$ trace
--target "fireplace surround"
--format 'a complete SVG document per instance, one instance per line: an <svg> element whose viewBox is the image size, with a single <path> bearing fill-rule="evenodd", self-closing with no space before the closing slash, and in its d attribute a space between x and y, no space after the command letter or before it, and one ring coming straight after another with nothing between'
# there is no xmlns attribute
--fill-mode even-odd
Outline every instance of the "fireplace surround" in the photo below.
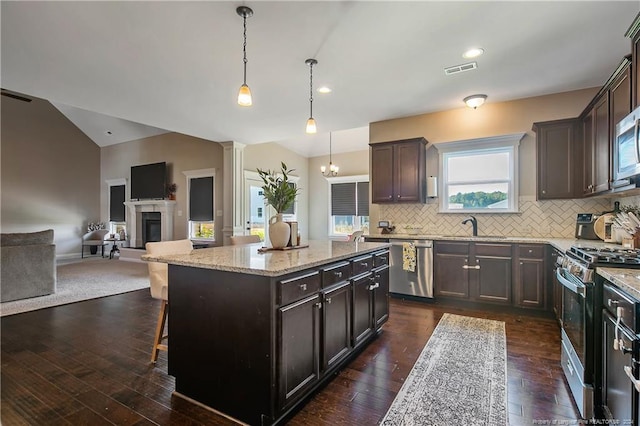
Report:
<svg viewBox="0 0 640 426"><path fill-rule="evenodd" d="M129 201L124 203L128 210L128 223L130 239L130 247L135 248L144 248L145 237L149 237L148 232L156 236L151 238L157 239L157 221L159 218L159 241L164 241L173 240L173 219L176 201L170 200L141 200L139 201ZM151 230L147 227L147 221L150 221ZM143 216L147 219L143 222ZM147 214L152 213L152 215Z"/></svg>

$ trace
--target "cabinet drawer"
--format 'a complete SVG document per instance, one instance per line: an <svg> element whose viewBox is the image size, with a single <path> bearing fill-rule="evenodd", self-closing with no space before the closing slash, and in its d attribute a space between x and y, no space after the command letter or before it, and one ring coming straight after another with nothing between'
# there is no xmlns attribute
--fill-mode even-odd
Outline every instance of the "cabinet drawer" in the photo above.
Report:
<svg viewBox="0 0 640 426"><path fill-rule="evenodd" d="M366 272L370 271L373 265L373 258L370 254L366 256L363 256L352 260L352 276L356 276Z"/></svg>
<svg viewBox="0 0 640 426"><path fill-rule="evenodd" d="M458 254L468 254L470 245L468 242L435 242L435 248L437 253Z"/></svg>
<svg viewBox="0 0 640 426"><path fill-rule="evenodd" d="M544 245L524 245L520 244L519 247L519 257L521 258L544 259Z"/></svg>
<svg viewBox="0 0 640 426"><path fill-rule="evenodd" d="M475 243L475 254L483 256L490 256L511 257L511 250L512 248L510 244L504 244L482 243Z"/></svg>
<svg viewBox="0 0 640 426"><path fill-rule="evenodd" d="M321 269L322 273L322 286L325 288L330 286L335 283L349 279L351 275L351 264L348 262L342 262L330 265Z"/></svg>
<svg viewBox="0 0 640 426"><path fill-rule="evenodd" d="M280 281L278 284L279 290L279 301L280 305L284 305L290 303L317 292L320 288L320 276L319 272L315 271L310 273L293 277L289 279Z"/></svg>
<svg viewBox="0 0 640 426"><path fill-rule="evenodd" d="M373 260L373 268L377 268L388 265L389 263L389 250L384 250L386 251L374 253Z"/></svg>

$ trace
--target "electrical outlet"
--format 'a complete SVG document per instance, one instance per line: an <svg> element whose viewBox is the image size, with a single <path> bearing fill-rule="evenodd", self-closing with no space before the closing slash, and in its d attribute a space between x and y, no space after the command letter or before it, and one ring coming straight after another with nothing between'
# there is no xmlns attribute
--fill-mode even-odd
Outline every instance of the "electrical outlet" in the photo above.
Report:
<svg viewBox="0 0 640 426"><path fill-rule="evenodd" d="M530 226L523 226L520 228L520 232L524 235L531 234L532 230Z"/></svg>

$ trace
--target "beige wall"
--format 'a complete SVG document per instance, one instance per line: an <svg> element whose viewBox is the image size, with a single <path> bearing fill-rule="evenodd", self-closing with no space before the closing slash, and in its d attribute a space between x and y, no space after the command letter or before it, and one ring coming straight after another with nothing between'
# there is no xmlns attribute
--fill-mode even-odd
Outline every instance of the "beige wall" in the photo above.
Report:
<svg viewBox="0 0 640 426"><path fill-rule="evenodd" d="M247 145L244 150L244 170L255 172L257 168L264 170L270 170L279 171L281 167L281 162L285 163L288 169L295 169L291 176L299 176L298 187L300 190L297 201L297 218L301 239L305 241L309 239L309 214L310 202L313 206L315 201L310 201L313 193L310 187L309 180L309 159L293 152L275 143L262 143L264 144Z"/></svg>
<svg viewBox="0 0 640 426"><path fill-rule="evenodd" d="M309 186L310 192L313 196L310 202L309 219L309 233L310 239L324 239L328 238L329 193L329 187L327 179L321 174L320 169L321 165L328 166L329 160L329 156L314 157L309 159ZM338 154L332 154L332 162L339 167L339 177L361 175L369 175L369 150L365 150Z"/></svg>
<svg viewBox="0 0 640 426"><path fill-rule="evenodd" d="M508 215L484 214L479 218L481 232L494 234L568 237L572 236L576 212L598 212L610 208L611 202L607 199L572 200L552 202L536 201L536 153L535 134L531 129L534 122L553 120L578 116L597 92L598 88L587 89L504 102L489 102L477 109L464 108L372 123L370 125L370 139L372 143L423 136L429 141L429 147L434 144L518 133L525 133L519 149L520 214ZM373 226L379 219L389 219L400 225L421 224L426 231L442 234L463 235L469 231L459 225L463 215L438 213L435 200L426 204L388 205L373 205L370 218ZM438 153L436 149L427 148L427 175L438 175Z"/></svg>
<svg viewBox="0 0 640 426"><path fill-rule="evenodd" d="M32 232L50 228L54 229L57 258L80 257L81 237L86 231L87 222L100 221L100 148L47 101L30 97L33 101L29 103L1 96L1 232Z"/></svg>
<svg viewBox="0 0 640 426"><path fill-rule="evenodd" d="M108 189L107 180L123 178L127 180L126 200L130 200L130 166L166 161L168 170L167 183L177 183L176 200L177 204L174 216L174 239L188 238L187 181L183 171L212 168L216 168L215 185L215 198L214 203L216 211L223 209L223 147L218 143L177 133L167 133L160 135L105 147L101 151L101 175L100 180L101 196L100 200L101 216L104 221L108 220ZM222 217L215 217L215 232L217 243L222 245ZM128 221L133 219L128 217Z"/></svg>

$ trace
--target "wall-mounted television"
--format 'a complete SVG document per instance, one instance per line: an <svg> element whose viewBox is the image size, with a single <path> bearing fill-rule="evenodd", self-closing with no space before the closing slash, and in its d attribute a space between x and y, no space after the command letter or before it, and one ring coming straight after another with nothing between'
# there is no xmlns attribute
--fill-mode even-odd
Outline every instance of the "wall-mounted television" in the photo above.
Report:
<svg viewBox="0 0 640 426"><path fill-rule="evenodd" d="M131 166L131 200L164 199L166 195L166 181L167 169L166 162L155 163L135 166Z"/></svg>

